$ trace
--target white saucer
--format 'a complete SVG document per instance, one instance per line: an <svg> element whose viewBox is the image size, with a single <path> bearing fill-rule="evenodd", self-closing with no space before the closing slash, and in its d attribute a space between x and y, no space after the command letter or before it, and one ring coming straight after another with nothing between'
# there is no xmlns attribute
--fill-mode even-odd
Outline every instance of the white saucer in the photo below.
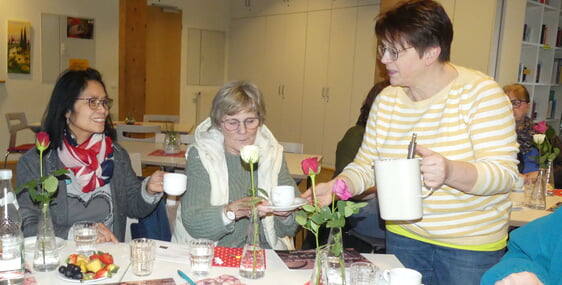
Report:
<svg viewBox="0 0 562 285"><path fill-rule="evenodd" d="M37 236L32 236L30 237L26 237L24 240L24 252L27 254L34 254L35 249L36 237ZM66 241L63 239L59 237L55 237L56 245L58 250L62 249L64 246Z"/></svg>
<svg viewBox="0 0 562 285"><path fill-rule="evenodd" d="M303 198L297 197L294 201L292 205L284 206L272 206L274 205L269 206L269 208L275 211L290 211L307 204L307 200Z"/></svg>

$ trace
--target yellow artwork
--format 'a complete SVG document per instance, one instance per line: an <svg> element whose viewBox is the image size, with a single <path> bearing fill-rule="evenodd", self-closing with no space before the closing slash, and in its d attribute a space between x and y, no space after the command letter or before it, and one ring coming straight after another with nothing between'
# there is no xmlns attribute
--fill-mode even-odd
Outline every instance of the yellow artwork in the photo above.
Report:
<svg viewBox="0 0 562 285"><path fill-rule="evenodd" d="M16 73L29 74L31 70L30 58L31 52L31 26L30 22L12 21L8 21L8 55L7 65L8 69L8 73Z"/></svg>

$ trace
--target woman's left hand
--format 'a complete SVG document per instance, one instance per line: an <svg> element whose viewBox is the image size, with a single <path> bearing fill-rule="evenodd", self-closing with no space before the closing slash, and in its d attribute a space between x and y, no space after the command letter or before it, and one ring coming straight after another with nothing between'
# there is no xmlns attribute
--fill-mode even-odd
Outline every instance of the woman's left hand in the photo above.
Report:
<svg viewBox="0 0 562 285"><path fill-rule="evenodd" d="M447 171L447 166L448 160L443 156L439 153L433 151L420 145L416 146L416 152L422 156L420 168L423 178L424 185L428 188L440 188L444 184L448 174Z"/></svg>
<svg viewBox="0 0 562 285"><path fill-rule="evenodd" d="M151 175L147 185L147 189L148 193L154 195L154 194L164 192L163 185L163 179L165 172L160 170L157 170Z"/></svg>
<svg viewBox="0 0 562 285"><path fill-rule="evenodd" d="M108 242L119 243L119 241L117 238L109 228L102 223L100 223L102 222L98 223L98 232L97 243L103 243Z"/></svg>

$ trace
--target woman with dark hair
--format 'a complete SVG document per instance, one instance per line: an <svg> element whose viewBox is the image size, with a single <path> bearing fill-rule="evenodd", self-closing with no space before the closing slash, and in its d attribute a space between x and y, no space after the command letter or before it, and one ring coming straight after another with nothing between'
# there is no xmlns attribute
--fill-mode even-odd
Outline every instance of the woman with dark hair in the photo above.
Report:
<svg viewBox="0 0 562 285"><path fill-rule="evenodd" d="M211 107L210 117L197 126L195 133L195 141L187 150L186 174L189 178L187 186L189 190L181 198L172 240L177 242L186 243L192 238L204 238L217 241L219 246L232 247L244 247L249 222L251 197L248 190L251 186L250 168L241 161L240 152L245 145L256 145L259 149L259 160L254 174L258 187L269 193L275 185L292 185L297 196L298 190L288 170L283 154L283 149L265 124L265 105L261 92L255 84L242 81L232 81L221 88L216 94ZM292 249L292 241L289 237L294 236L297 226L291 211L274 211L269 207L269 202L265 200L256 205L261 218L260 241L263 248Z"/></svg>
<svg viewBox="0 0 562 285"><path fill-rule="evenodd" d="M69 70L60 75L56 83L44 115L41 129L49 134L51 141L49 149L43 156L44 173L50 173L63 167L68 170L66 177L58 182L58 191L50 206L56 236L66 239L74 222L87 220L98 222L98 243L124 241L127 217L139 218L147 216L157 205L163 195L162 182L164 172L158 171L143 181L139 180L132 169L128 153L115 140L116 134L109 115L109 110L113 100L108 97L105 86L99 72L93 69L76 71ZM41 209L30 199L28 190L24 189L18 196L24 236L35 236ZM17 163L16 182L17 187L30 181L39 179L39 152L34 148L23 155Z"/></svg>
<svg viewBox="0 0 562 285"><path fill-rule="evenodd" d="M357 195L377 184L372 165L375 160L406 158L413 133L417 134L415 153L418 157L424 185L422 192L427 193L429 189L437 190L423 200L423 216L420 220L400 221L386 221L386 252L395 255L405 267L414 269L423 274L422 284L479 284L482 274L497 262L505 251L511 206L509 195L514 182L518 176L516 156L518 149L511 105L500 86L490 77L480 72L450 63L450 49L453 36L453 26L442 5L433 0L411 0L401 2L377 18L375 29L379 44L378 52L385 67L391 84L378 95L371 110L362 144L354 160L332 181L316 186L317 197L322 205L328 204L335 179L344 179L350 192ZM311 189L304 196L311 199Z"/></svg>

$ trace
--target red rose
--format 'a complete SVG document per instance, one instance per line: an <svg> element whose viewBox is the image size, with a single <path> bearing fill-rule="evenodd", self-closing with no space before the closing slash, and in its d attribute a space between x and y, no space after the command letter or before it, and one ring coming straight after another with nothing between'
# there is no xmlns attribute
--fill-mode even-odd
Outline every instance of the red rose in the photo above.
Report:
<svg viewBox="0 0 562 285"><path fill-rule="evenodd" d="M541 121L534 126L534 130L538 133L543 134L547 131L548 127L545 121Z"/></svg>
<svg viewBox="0 0 562 285"><path fill-rule="evenodd" d="M49 135L45 132L39 132L36 137L36 148L40 151L42 152L48 148L50 144L50 139Z"/></svg>
<svg viewBox="0 0 562 285"><path fill-rule="evenodd" d="M305 159L301 162L301 166L304 174L308 176L315 175L320 173L320 166L317 157L313 157Z"/></svg>

